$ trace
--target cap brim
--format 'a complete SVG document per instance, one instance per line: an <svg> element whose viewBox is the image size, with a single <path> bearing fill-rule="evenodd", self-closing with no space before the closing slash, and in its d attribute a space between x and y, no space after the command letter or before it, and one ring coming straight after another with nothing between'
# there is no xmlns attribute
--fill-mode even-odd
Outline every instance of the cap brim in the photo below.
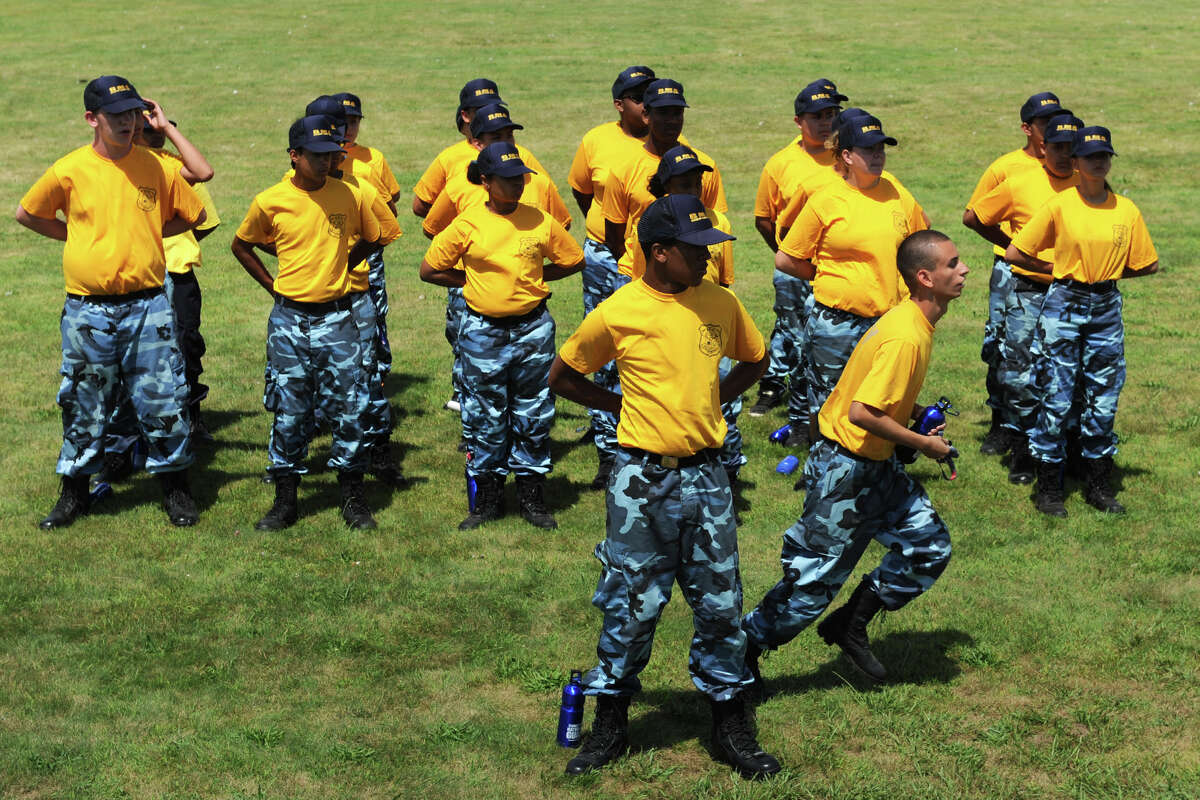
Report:
<svg viewBox="0 0 1200 800"><path fill-rule="evenodd" d="M316 153L335 152L345 152L339 144L334 142L311 142L313 143L303 144L294 149L301 149Z"/></svg>
<svg viewBox="0 0 1200 800"><path fill-rule="evenodd" d="M1024 121L1028 122L1038 118L1072 114L1072 112L1068 109L1060 107L1039 109Z"/></svg>
<svg viewBox="0 0 1200 800"><path fill-rule="evenodd" d="M870 147L881 143L891 146L898 146L898 141L893 137L887 136L880 133L873 132L869 135L860 140L854 142L851 146L866 147Z"/></svg>
<svg viewBox="0 0 1200 800"><path fill-rule="evenodd" d="M347 106L343 108L343 115L348 116L363 117L364 115L361 111Z"/></svg>
<svg viewBox="0 0 1200 800"><path fill-rule="evenodd" d="M675 237L679 241L694 245L707 246L717 244L728 241L735 241L737 238L713 228L703 230L687 232L679 234Z"/></svg>
<svg viewBox="0 0 1200 800"><path fill-rule="evenodd" d="M1084 157L1100 153L1107 153L1111 155L1117 155L1115 151L1110 145L1103 143L1097 143L1087 147L1079 148L1072 153L1073 157Z"/></svg>
<svg viewBox="0 0 1200 800"><path fill-rule="evenodd" d="M141 98L124 98L102 106L96 110L111 114L118 114L134 109L143 110L147 110L151 107Z"/></svg>
<svg viewBox="0 0 1200 800"><path fill-rule="evenodd" d="M804 105L798 113L815 113L826 108L835 107L840 107L841 100L824 98L813 103Z"/></svg>
<svg viewBox="0 0 1200 800"><path fill-rule="evenodd" d="M526 174L536 174L536 172L523 164L518 165L506 165L498 168L491 174L501 177L514 177Z"/></svg>
<svg viewBox="0 0 1200 800"><path fill-rule="evenodd" d="M672 96L653 103L644 101L644 108L667 107L682 107L686 108L691 107L681 98Z"/></svg>
<svg viewBox="0 0 1200 800"><path fill-rule="evenodd" d="M505 124L490 126L485 126L471 135L477 137L482 134L509 129L518 130L523 130L524 126L510 122Z"/></svg>

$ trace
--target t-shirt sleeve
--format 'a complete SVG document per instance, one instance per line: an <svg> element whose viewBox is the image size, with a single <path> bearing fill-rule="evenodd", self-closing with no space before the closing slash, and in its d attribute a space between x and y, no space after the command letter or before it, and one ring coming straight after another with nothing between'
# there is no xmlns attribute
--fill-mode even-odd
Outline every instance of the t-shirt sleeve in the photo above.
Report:
<svg viewBox="0 0 1200 800"><path fill-rule="evenodd" d="M870 370L851 399L890 415L908 394L910 383L919 363L918 348L913 343L901 340L893 340L880 345L876 352Z"/></svg>
<svg viewBox="0 0 1200 800"><path fill-rule="evenodd" d="M216 228L221 222L217 209L209 191L204 184L196 184L191 187L200 198L206 213L206 220L198 226L196 230L210 230Z"/></svg>
<svg viewBox="0 0 1200 800"><path fill-rule="evenodd" d="M615 342L609 329L604 320L603 302L583 319L578 329L568 339L559 351L559 355L568 366L583 374L589 374L596 371L615 358L616 354Z"/></svg>
<svg viewBox="0 0 1200 800"><path fill-rule="evenodd" d="M549 221L549 235L543 249L543 256L552 263L563 266L573 266L581 262L584 257L582 249L561 224L552 218Z"/></svg>
<svg viewBox="0 0 1200 800"><path fill-rule="evenodd" d="M779 200L779 189L777 181L772 173L770 161L762 170L755 197L754 216L758 218L776 219Z"/></svg>
<svg viewBox="0 0 1200 800"><path fill-rule="evenodd" d="M457 215L458 211L449 193L444 191L437 196L423 222L423 230L430 235L436 235L447 228Z"/></svg>
<svg viewBox="0 0 1200 800"><path fill-rule="evenodd" d="M1042 206L1019 232L1011 242L1017 249L1026 255L1035 256L1040 252L1054 247L1056 234L1055 221L1052 205L1048 204Z"/></svg>
<svg viewBox="0 0 1200 800"><path fill-rule="evenodd" d="M762 359L766 353L766 348L764 339L751 317L735 294L729 292L736 306L731 334L725 349L725 355L736 360L746 362L756 362Z"/></svg>
<svg viewBox="0 0 1200 800"><path fill-rule="evenodd" d="M809 196L802 185L788 200L776 218L777 240L779 231L792 228L799 214L806 204Z"/></svg>
<svg viewBox="0 0 1200 800"><path fill-rule="evenodd" d="M371 197L371 210L378 224L380 232L378 243L385 246L399 238L402 234L397 218L393 214L382 196L377 192Z"/></svg>
<svg viewBox="0 0 1200 800"><path fill-rule="evenodd" d="M424 203L431 204L444 189L447 175L440 158L435 158L421 176L414 188L414 194Z"/></svg>
<svg viewBox="0 0 1200 800"><path fill-rule="evenodd" d="M605 219L616 224L626 224L628 220L628 198L623 181L619 178L615 172L610 172L605 184L602 209L603 215Z"/></svg>
<svg viewBox="0 0 1200 800"><path fill-rule="evenodd" d="M993 168L989 165L979 180L968 201L966 208L972 208L978 200L997 186L1000 182Z"/></svg>
<svg viewBox="0 0 1200 800"><path fill-rule="evenodd" d="M701 199L705 206L725 214L728 210L728 205L719 168L713 165L713 171L704 173L702 181L702 195Z"/></svg>
<svg viewBox="0 0 1200 800"><path fill-rule="evenodd" d="M815 254L824 229L824 224L814 203L807 203L800 212L784 239L780 243L779 249L794 258L801 259L811 259Z"/></svg>
<svg viewBox="0 0 1200 800"><path fill-rule="evenodd" d="M386 200L390 200L398 194L401 188L392 171L385 157L380 152L379 157L379 170L380 184L385 190L387 195Z"/></svg>
<svg viewBox="0 0 1200 800"><path fill-rule="evenodd" d="M182 176L180 171L168 168L164 165L163 169L169 191L170 203L164 203L162 207L163 221L181 217L189 222L195 222L204 208L204 204L201 198Z"/></svg>
<svg viewBox="0 0 1200 800"><path fill-rule="evenodd" d="M20 202L21 207L27 212L33 216L45 219L55 219L58 211L66 211L66 194L55 170L53 166L44 173L27 192Z"/></svg>
<svg viewBox="0 0 1200 800"><path fill-rule="evenodd" d="M1011 193L1009 183L1007 179L974 201L969 207L984 226L991 226L998 224L1011 209Z"/></svg>
<svg viewBox="0 0 1200 800"><path fill-rule="evenodd" d="M595 192L592 181L588 150L586 142L581 142L575 153L568 175L568 184L570 188L580 193L594 195Z"/></svg>
<svg viewBox="0 0 1200 800"><path fill-rule="evenodd" d="M272 221L262 208L257 197L252 202L245 216L236 233L236 237L246 242L265 245L274 242L274 233Z"/></svg>
<svg viewBox="0 0 1200 800"><path fill-rule="evenodd" d="M557 189L552 182L547 180L545 191L545 209L553 219L557 221L563 228L569 229L572 221L570 212Z"/></svg>
<svg viewBox="0 0 1200 800"><path fill-rule="evenodd" d="M368 242L379 242L381 238L381 230L379 221L373 208L365 193L355 191L354 196L357 205L361 240Z"/></svg>
<svg viewBox="0 0 1200 800"><path fill-rule="evenodd" d="M434 270L443 270L453 268L464 269L461 259L468 249L469 243L469 228L461 219L457 219L452 224L436 235L426 252L424 259Z"/></svg>
<svg viewBox="0 0 1200 800"><path fill-rule="evenodd" d="M1131 222L1129 260L1128 258L1128 268L1137 270L1158 261L1158 256L1141 212L1135 208L1134 213L1134 218Z"/></svg>

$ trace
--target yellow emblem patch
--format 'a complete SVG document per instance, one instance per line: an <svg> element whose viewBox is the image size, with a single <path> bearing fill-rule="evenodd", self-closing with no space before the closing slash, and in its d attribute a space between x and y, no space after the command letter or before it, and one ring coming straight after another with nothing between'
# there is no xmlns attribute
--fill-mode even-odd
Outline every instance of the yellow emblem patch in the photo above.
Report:
<svg viewBox="0 0 1200 800"><path fill-rule="evenodd" d="M699 349L705 356L712 357L716 356L723 352L723 330L719 325L710 323L700 325L698 330L699 336Z"/></svg>
<svg viewBox="0 0 1200 800"><path fill-rule="evenodd" d="M908 220L903 213L893 211L893 221L895 229L903 236L907 236L909 232Z"/></svg>
<svg viewBox="0 0 1200 800"><path fill-rule="evenodd" d="M1122 224L1113 224L1113 234L1112 238L1114 247L1123 249L1129 240L1129 227Z"/></svg>
<svg viewBox="0 0 1200 800"><path fill-rule="evenodd" d="M138 192L137 205L140 210L147 212L153 211L156 207L157 193L157 189L150 187L138 187Z"/></svg>
<svg viewBox="0 0 1200 800"><path fill-rule="evenodd" d="M541 251L540 240L535 237L522 237L519 242L519 255L523 258L535 263L541 262Z"/></svg>
<svg viewBox="0 0 1200 800"><path fill-rule="evenodd" d="M344 214L330 214L328 217L328 224L327 233L334 238L344 238L346 234L346 228L347 216Z"/></svg>

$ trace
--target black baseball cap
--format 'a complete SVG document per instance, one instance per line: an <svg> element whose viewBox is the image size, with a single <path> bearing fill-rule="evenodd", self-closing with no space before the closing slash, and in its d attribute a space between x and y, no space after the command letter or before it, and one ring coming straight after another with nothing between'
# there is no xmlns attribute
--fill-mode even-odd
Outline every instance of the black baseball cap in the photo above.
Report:
<svg viewBox="0 0 1200 800"><path fill-rule="evenodd" d="M879 119L869 114L865 113L843 121L838 130L838 149L849 149L853 147L871 147L877 144L882 143L893 146L898 144L896 139L885 134Z"/></svg>
<svg viewBox="0 0 1200 800"><path fill-rule="evenodd" d="M331 96L342 105L344 115L351 116L363 117L362 106L361 100L357 95L347 92L340 92Z"/></svg>
<svg viewBox="0 0 1200 800"><path fill-rule="evenodd" d="M323 115L332 117L340 122L344 120L346 114L343 106L333 95L321 95L308 104L305 109L305 116L319 115Z"/></svg>
<svg viewBox="0 0 1200 800"><path fill-rule="evenodd" d="M843 123L856 117L869 116L869 112L864 109L857 107L851 107L840 110L834 120L834 127L839 128Z"/></svg>
<svg viewBox="0 0 1200 800"><path fill-rule="evenodd" d="M1072 113L1067 109L1063 108L1060 104L1059 98L1053 92L1042 92L1030 96L1020 108L1020 118L1023 123L1027 123L1038 117Z"/></svg>
<svg viewBox="0 0 1200 800"><path fill-rule="evenodd" d="M344 152L340 144L340 137L337 132L337 120L327 115L309 115L296 120L289 129L289 150L305 150L316 153L331 152Z"/></svg>
<svg viewBox="0 0 1200 800"><path fill-rule="evenodd" d="M106 75L94 79L87 84L84 91L84 100L85 110L91 112L101 111L106 113L117 114L134 109L146 109L150 108L129 81L122 77L114 75Z"/></svg>
<svg viewBox="0 0 1200 800"><path fill-rule="evenodd" d="M687 146L677 145L664 153L660 160L659 166L656 172L656 178L665 185L668 179L673 176L680 175L696 170L711 172L713 168L701 162L695 152Z"/></svg>
<svg viewBox="0 0 1200 800"><path fill-rule="evenodd" d="M526 166L515 146L506 142L494 142L481 150L474 163L482 174L488 176L511 177L526 174L535 174L535 171Z"/></svg>
<svg viewBox="0 0 1200 800"><path fill-rule="evenodd" d="M678 107L689 107L685 100L682 84L670 79L656 79L647 86L643 98L643 104L647 108L677 106Z"/></svg>
<svg viewBox="0 0 1200 800"><path fill-rule="evenodd" d="M478 108L495 103L503 103L498 91L497 83L485 78L478 78L470 81L460 90L459 109Z"/></svg>
<svg viewBox="0 0 1200 800"><path fill-rule="evenodd" d="M714 229L701 200L693 195L675 194L659 198L646 209L638 222L637 231L639 240L642 244L661 243L672 241L681 241L689 244L706 246L735 240L735 237Z"/></svg>
<svg viewBox="0 0 1200 800"><path fill-rule="evenodd" d="M818 79L805 86L795 98L794 107L796 116L806 113L814 113L829 107L837 107L842 102L848 100L848 96L838 93L835 85L827 79Z"/></svg>
<svg viewBox="0 0 1200 800"><path fill-rule="evenodd" d="M617 101L627 94L636 94L635 90L640 87L644 89L645 85L656 79L654 71L649 66L629 66L618 75L612 86L612 98Z"/></svg>
<svg viewBox="0 0 1200 800"><path fill-rule="evenodd" d="M472 138L478 138L480 134L511 128L520 130L524 127L513 122L507 108L499 103L494 103L478 109L470 125L470 131Z"/></svg>
<svg viewBox="0 0 1200 800"><path fill-rule="evenodd" d="M1111 134L1108 128L1100 126L1087 126L1079 129L1075 134L1072 156L1082 157L1102 152L1117 155L1112 145Z"/></svg>
<svg viewBox="0 0 1200 800"><path fill-rule="evenodd" d="M1083 121L1068 112L1050 118L1045 129L1044 142L1074 142L1077 131L1084 127Z"/></svg>

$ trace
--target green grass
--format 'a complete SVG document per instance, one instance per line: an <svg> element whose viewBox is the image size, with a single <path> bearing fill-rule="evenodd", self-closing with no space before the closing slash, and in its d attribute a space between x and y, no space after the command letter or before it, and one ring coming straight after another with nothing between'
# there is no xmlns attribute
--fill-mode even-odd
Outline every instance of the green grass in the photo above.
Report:
<svg viewBox="0 0 1200 800"><path fill-rule="evenodd" d="M217 168L212 190L225 224L204 243L206 364L217 447L203 453L194 480L204 517L192 530L171 529L157 505L158 486L142 475L69 530L45 534L34 527L56 496L59 247L0 217L0 436L0 796L19 798L633 797L656 798L1193 798L1200 795L1198 658L1200 410L1194 301L1197 257L1197 4L1117 0L1058 8L1031 2L985 7L887 1L858 9L744 2L695 4L693 13L621 3L353 3L300 13L283 4L217 2L117 8L77 2L4 6L1 193L10 210L52 160L89 139L79 102L85 80L115 71L161 102ZM787 768L767 784L743 784L706 753L708 714L686 671L691 615L678 597L667 609L631 720L636 753L599 775L567 782L553 737L559 686L569 669L591 666L600 616L589 604L598 570L590 552L603 533L603 498L582 488L595 469L591 448L574 444L587 416L576 405L560 403L549 496L562 527L546 534L511 518L469 534L454 529L465 512L456 419L439 408L449 392L449 352L442 338L444 294L415 275L425 241L408 213L388 257L396 367L388 387L399 414L404 470L422 481L407 493L369 492L381 529L353 534L342 527L322 438L301 491L304 519L284 535L253 531L271 496L260 482L269 420L260 403L267 299L229 256L228 243L252 196L283 173L286 126L317 93L350 89L365 98L364 141L385 150L406 193L435 152L455 139L449 121L459 86L483 74L497 80L528 145L566 192L565 174L580 135L613 115L607 99L612 76L629 63L646 63L688 87L687 135L722 166L736 235L737 290L764 331L771 327L770 255L752 230L752 197L762 163L792 136L791 97L808 80L827 76L901 140L888 161L974 268L967 292L941 323L924 398L947 394L963 412L948 431L963 452L958 482L940 482L928 461L915 465L954 536L955 558L934 591L871 629L879 653L898 680L878 690L864 686L809 632L763 663L779 693L757 710L762 742ZM1041 519L995 461L976 455L985 420L979 342L986 305L988 246L958 224L962 203L989 160L1020 143L1015 110L1029 93L1052 87L1086 122L1111 127L1119 153L1112 181L1144 211L1164 272L1125 286L1129 376L1118 420L1123 519L1093 514L1072 486L1067 521ZM795 520L800 498L772 468L782 453L765 438L782 419L743 419L749 458L740 545L748 604L777 580L780 533ZM552 308L563 339L580 319L578 280L556 284Z"/></svg>

